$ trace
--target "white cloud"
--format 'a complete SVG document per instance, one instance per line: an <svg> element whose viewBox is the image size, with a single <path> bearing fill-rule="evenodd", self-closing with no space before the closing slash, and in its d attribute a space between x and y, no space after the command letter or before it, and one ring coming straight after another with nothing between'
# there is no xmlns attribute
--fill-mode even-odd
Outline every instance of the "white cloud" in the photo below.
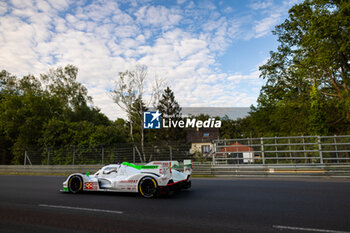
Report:
<svg viewBox="0 0 350 233"><path fill-rule="evenodd" d="M216 8L215 4L209 1L202 1L200 4L201 7L207 9L211 10L215 10Z"/></svg>
<svg viewBox="0 0 350 233"><path fill-rule="evenodd" d="M261 0L259 1L254 2L248 6L254 10L258 10L267 8L272 6L273 2L273 0L268 0L264 1Z"/></svg>
<svg viewBox="0 0 350 233"><path fill-rule="evenodd" d="M0 2L0 15L2 15L6 13L7 11L7 4L4 2Z"/></svg>
<svg viewBox="0 0 350 233"><path fill-rule="evenodd" d="M250 5L250 7L260 13L263 17L259 20L253 20L254 24L252 28L254 30L247 33L245 37L247 39L255 38L259 38L270 34L274 27L280 23L281 23L283 17L286 17L288 10L293 5L301 0L288 0L284 1L280 4L273 4L273 0L268 0L266 1L258 1Z"/></svg>
<svg viewBox="0 0 350 233"><path fill-rule="evenodd" d="M259 21L258 20L256 24L254 27L255 34L255 38L258 38L264 36L269 33L270 33L272 27L276 25L280 21L281 15L280 13L274 13L276 14L272 14L265 18Z"/></svg>
<svg viewBox="0 0 350 233"><path fill-rule="evenodd" d="M233 74L226 79L234 81L236 83L238 83L242 81L243 80L251 80L249 79L257 80L259 77L260 72L259 71L255 71L247 75L243 75L238 73L237 74Z"/></svg>
<svg viewBox="0 0 350 233"><path fill-rule="evenodd" d="M32 1L20 0L11 0L10 2L15 6L18 8L24 9L27 8L31 8L33 7L33 3Z"/></svg>
<svg viewBox="0 0 350 233"><path fill-rule="evenodd" d="M151 26L160 27L166 30L178 24L182 17L180 14L179 10L175 9L169 9L163 6L145 6L141 8L135 13L135 14L137 18L137 22L147 26Z"/></svg>
<svg viewBox="0 0 350 233"><path fill-rule="evenodd" d="M228 74L217 69L218 65L216 59L229 46L233 39L237 37L242 21L221 15L217 10L215 5L205 2L207 10L212 12L211 17L204 19L199 17L200 13L195 13L197 9L193 2L178 1L178 4L186 4L190 11L175 7L155 6L147 3L133 2L129 3L135 8L125 10L116 3L110 1L94 2L87 6L73 1L37 1L35 5L28 1L16 1L12 1L12 6L8 7L6 3L0 3L0 15L9 12L1 16L0 27L0 60L1 68L20 76L31 72L35 74L47 72L48 68L73 64L79 68L78 80L88 87L89 94L93 97L95 105L102 109L105 114L112 119L123 115L106 92L112 88L118 72L131 68L137 64L144 64L148 66L150 80L146 83L149 91L155 76L164 78L174 91L176 97L182 106L248 106L254 102L257 96L256 92L248 89L242 93L238 86L242 82L251 82L252 89L262 85L256 81L258 75L255 71L248 75L236 74ZM254 28L256 35L262 36L271 25L276 21L279 16L270 15L256 24Z"/></svg>
<svg viewBox="0 0 350 233"><path fill-rule="evenodd" d="M36 5L39 11L48 12L52 11L52 9L49 3L45 1L38 1L37 0Z"/></svg>
<svg viewBox="0 0 350 233"><path fill-rule="evenodd" d="M67 0L48 0L48 1L52 7L56 9L57 10L63 10L67 8L69 4Z"/></svg>

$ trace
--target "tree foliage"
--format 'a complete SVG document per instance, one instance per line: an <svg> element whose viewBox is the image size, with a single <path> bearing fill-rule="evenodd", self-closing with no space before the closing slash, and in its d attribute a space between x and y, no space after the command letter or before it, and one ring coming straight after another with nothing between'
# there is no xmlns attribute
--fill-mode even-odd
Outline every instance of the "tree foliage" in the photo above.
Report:
<svg viewBox="0 0 350 233"><path fill-rule="evenodd" d="M88 106L92 103L92 99L87 93L87 89L81 83L77 82L77 77L78 69L70 64L63 68L52 69L46 74L41 74L40 77L29 75L19 78L5 71L0 72L0 136L1 140L0 149L1 157L0 162L4 164L15 163L15 164L22 163L23 159L23 152L26 148L41 147L63 147L71 145L98 146L98 145L118 143L126 141L124 129L125 125L118 124L119 127L112 122L94 106Z"/></svg>
<svg viewBox="0 0 350 233"><path fill-rule="evenodd" d="M132 141L135 145L141 161L146 161L146 156L144 148L145 135L142 123L142 116L144 109L144 89L145 81L147 77L147 67L139 65L132 70L127 70L124 72L120 72L115 82L115 88L111 93L114 101L121 109L125 111L129 120L129 134ZM138 132L140 137L135 138L134 135L135 131ZM138 147L139 146L141 147L141 152Z"/></svg>
<svg viewBox="0 0 350 233"><path fill-rule="evenodd" d="M349 78L350 69L349 65L350 51L350 1L332 0L308 0L300 4L296 5L289 10L289 17L282 24L278 25L273 33L278 36L279 45L277 51L271 52L270 57L266 64L260 67L262 78L266 79L266 84L262 87L257 107L252 109L250 120L255 129L255 135L273 134L278 135L326 134L333 133L340 134L349 132L350 113Z"/></svg>
<svg viewBox="0 0 350 233"><path fill-rule="evenodd" d="M111 94L114 101L127 115L129 127L129 135L131 139L142 162L148 161L151 157L151 156L146 155L145 148L145 143L146 137L145 132L143 128L143 112L147 111L147 107L152 102L157 101L160 90L161 84L160 80L155 80L153 88L150 94L151 97L147 103L146 100L145 95L150 93L145 93L146 82L149 78L147 70L147 66L142 65L138 65L133 69L120 72L115 82L115 87Z"/></svg>
<svg viewBox="0 0 350 233"><path fill-rule="evenodd" d="M175 96L173 91L167 86L163 91L157 105L157 110L162 113L162 118L166 123L167 126L170 119L174 121L181 119L181 108L177 101L175 100ZM177 141L182 141L186 138L186 134L184 129L179 128L170 128L163 128L159 130L156 130L156 136L155 140L162 142L169 146L172 142L173 143Z"/></svg>

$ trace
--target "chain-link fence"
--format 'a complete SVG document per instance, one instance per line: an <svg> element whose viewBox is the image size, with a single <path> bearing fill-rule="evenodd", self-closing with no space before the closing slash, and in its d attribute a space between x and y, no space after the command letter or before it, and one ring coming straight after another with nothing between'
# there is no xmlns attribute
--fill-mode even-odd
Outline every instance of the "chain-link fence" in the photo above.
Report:
<svg viewBox="0 0 350 233"><path fill-rule="evenodd" d="M143 148L141 146L131 145L116 145L112 146L88 147L74 146L54 148L30 148L24 149L19 153L23 154L23 165L77 165L100 164L105 164L118 163L126 161L136 163L142 163L154 160L179 160L191 158L188 145L148 145Z"/></svg>
<svg viewBox="0 0 350 233"><path fill-rule="evenodd" d="M145 145L143 148L139 145L126 144L109 146L90 147L74 146L54 148L27 148L15 153L20 155L19 161L23 161L23 164L42 165L81 165L118 163L126 161L136 163L143 163L154 160L176 160L191 159L201 162L205 162L204 158L214 164L318 164L350 164L350 135L344 136L310 136L276 137L250 138L240 139L223 139L214 141L210 153L204 154L200 157L190 154L190 149L191 145L188 143L182 143L171 145L163 144Z"/></svg>

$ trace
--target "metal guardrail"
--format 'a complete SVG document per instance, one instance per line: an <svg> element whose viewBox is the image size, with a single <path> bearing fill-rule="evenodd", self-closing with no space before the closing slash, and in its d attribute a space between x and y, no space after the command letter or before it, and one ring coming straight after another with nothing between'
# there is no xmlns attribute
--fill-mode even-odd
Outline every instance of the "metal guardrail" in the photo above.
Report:
<svg viewBox="0 0 350 233"><path fill-rule="evenodd" d="M215 165L194 163L192 176L198 176L233 177L333 177L350 178L350 165L335 164L315 165L261 165L257 164L243 165L238 165L234 166L230 165ZM95 172L103 165L25 165L0 165L0 174L10 174L33 175L66 175L78 172L78 173Z"/></svg>
<svg viewBox="0 0 350 233"><path fill-rule="evenodd" d="M211 153L207 154L202 157L194 157L190 154L188 145L178 145L174 146L156 145L145 147L145 152L149 160L176 160L191 159L203 162L209 162L214 165L223 164L228 164L232 166L257 164L258 165L279 165L283 164L292 165L301 165L305 164L310 166L320 164L350 164L350 135L345 135L341 136L303 136L281 137L246 138L234 139L223 139L213 141ZM117 146L89 148L85 147L47 148L39 148L23 150L19 154L23 154L23 165L79 165L116 163L126 161L136 163L141 163L138 149L129 144Z"/></svg>
<svg viewBox="0 0 350 233"><path fill-rule="evenodd" d="M350 163L350 135L336 136L303 136L281 137L270 137L238 139L227 139L215 140L213 143L212 163L216 164L299 164L303 163L308 164L323 164L327 163L348 164Z"/></svg>

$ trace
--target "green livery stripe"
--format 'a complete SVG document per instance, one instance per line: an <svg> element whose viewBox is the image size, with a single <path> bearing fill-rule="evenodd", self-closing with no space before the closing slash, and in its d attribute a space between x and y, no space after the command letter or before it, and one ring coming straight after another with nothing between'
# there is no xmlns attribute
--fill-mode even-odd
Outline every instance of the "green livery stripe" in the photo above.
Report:
<svg viewBox="0 0 350 233"><path fill-rule="evenodd" d="M155 166L149 165L148 166L144 165L145 166L141 166L141 169L157 169L158 167L158 165L153 165Z"/></svg>
<svg viewBox="0 0 350 233"><path fill-rule="evenodd" d="M68 187L63 187L63 191L69 192L69 191Z"/></svg>
<svg viewBox="0 0 350 233"><path fill-rule="evenodd" d="M175 165L171 167L173 168L178 168L191 167L191 164L186 164L184 165Z"/></svg>
<svg viewBox="0 0 350 233"><path fill-rule="evenodd" d="M122 163L122 164L127 166L132 167L139 170L144 169L157 169L158 167L157 165L153 166L151 165L145 166L147 165L135 165L131 163L125 162Z"/></svg>
<svg viewBox="0 0 350 233"><path fill-rule="evenodd" d="M123 162L122 164L127 166L135 168L139 170L141 169L140 166L132 164L133 163Z"/></svg>

